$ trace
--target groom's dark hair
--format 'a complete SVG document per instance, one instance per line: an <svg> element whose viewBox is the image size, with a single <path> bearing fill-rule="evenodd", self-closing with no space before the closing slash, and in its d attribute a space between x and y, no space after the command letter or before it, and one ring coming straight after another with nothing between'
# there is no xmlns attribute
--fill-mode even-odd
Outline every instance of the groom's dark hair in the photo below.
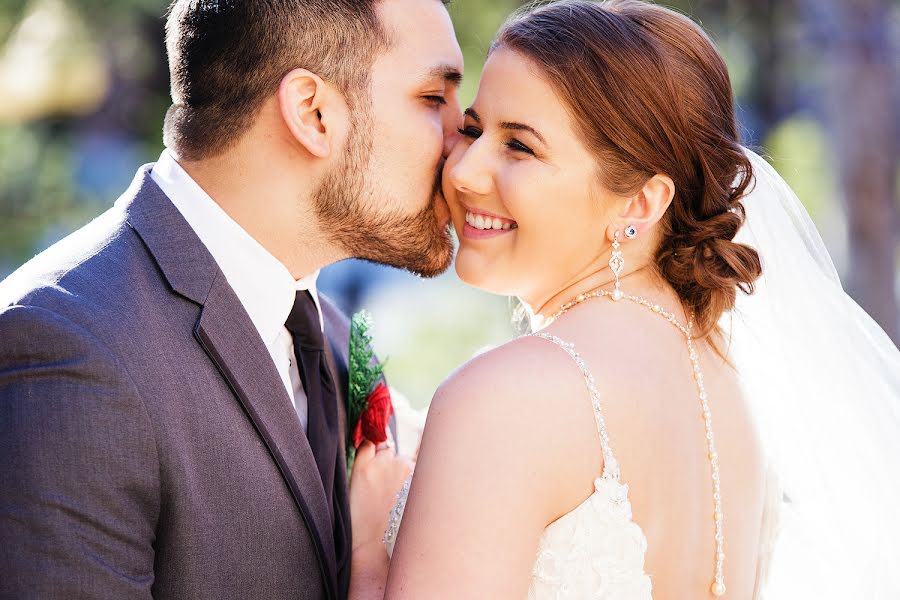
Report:
<svg viewBox="0 0 900 600"><path fill-rule="evenodd" d="M390 46L390 36L379 21L376 8L380 0L175 0L170 7L166 27L166 43L169 63L172 104L165 117L164 143L183 159L196 160L216 155L236 141L253 120L267 97L276 92L283 76L295 68L305 68L333 84L344 93L353 111L355 98L362 93L367 102L370 71L375 58Z"/></svg>

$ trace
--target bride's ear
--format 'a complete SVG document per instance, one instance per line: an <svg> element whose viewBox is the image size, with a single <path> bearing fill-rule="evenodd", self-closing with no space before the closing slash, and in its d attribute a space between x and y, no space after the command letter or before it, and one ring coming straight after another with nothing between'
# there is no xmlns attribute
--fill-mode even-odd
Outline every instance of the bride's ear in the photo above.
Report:
<svg viewBox="0 0 900 600"><path fill-rule="evenodd" d="M635 196L628 200L623 211L618 215L625 225L619 229L624 230L625 226L632 225L637 229L638 235L645 232L662 218L674 198L675 192L675 183L669 176L662 174L656 174L648 180Z"/></svg>
<svg viewBox="0 0 900 600"><path fill-rule="evenodd" d="M279 109L286 126L294 138L312 155L319 158L328 157L335 142L335 133L334 120L341 111L336 92L332 89L317 75L305 69L298 69L293 70L283 77L278 92Z"/></svg>

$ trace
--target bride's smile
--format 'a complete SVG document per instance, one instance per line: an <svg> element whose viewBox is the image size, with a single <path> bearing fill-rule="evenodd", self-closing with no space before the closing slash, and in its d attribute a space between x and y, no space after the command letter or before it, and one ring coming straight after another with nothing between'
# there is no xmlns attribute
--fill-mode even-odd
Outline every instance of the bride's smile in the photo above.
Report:
<svg viewBox="0 0 900 600"><path fill-rule="evenodd" d="M464 236L469 239L483 239L500 235L510 232L518 227L517 223L513 220L496 215L481 209L474 209L466 206L466 213L465 217L466 225L463 230Z"/></svg>

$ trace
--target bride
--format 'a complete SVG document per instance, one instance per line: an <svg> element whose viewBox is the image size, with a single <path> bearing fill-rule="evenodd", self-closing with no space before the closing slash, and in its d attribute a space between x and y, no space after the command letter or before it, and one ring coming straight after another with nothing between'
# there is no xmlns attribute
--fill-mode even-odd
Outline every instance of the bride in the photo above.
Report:
<svg viewBox="0 0 900 600"><path fill-rule="evenodd" d="M690 20L674 11L632 0L564 0L517 15L501 30L488 58L478 93L444 170L444 192L460 242L456 271L470 286L521 298L532 332L462 365L438 390L431 405L412 486L403 490L386 537L391 563L381 541L401 467L372 447L363 448L351 481L354 548L352 598L370 598L690 599L697 598L898 598L898 494L900 357L885 335L841 290L822 244L794 195L764 161L740 145L727 67L706 34Z"/></svg>

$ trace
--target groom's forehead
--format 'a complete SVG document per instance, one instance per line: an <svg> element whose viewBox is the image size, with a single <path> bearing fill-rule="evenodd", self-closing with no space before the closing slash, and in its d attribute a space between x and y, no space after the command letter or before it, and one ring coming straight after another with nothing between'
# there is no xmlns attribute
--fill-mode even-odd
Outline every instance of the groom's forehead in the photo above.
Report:
<svg viewBox="0 0 900 600"><path fill-rule="evenodd" d="M439 0L383 0L378 7L379 18L390 42L388 54L391 59L407 62L406 68L431 72L440 67L446 71L457 70L461 73L463 65L462 54L458 44L450 17L444 4Z"/></svg>

